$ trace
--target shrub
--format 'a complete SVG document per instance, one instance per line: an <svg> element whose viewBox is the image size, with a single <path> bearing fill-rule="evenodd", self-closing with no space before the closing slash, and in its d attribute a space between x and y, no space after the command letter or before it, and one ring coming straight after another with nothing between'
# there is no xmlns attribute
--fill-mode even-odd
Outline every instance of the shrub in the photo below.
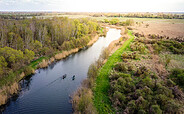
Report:
<svg viewBox="0 0 184 114"><path fill-rule="evenodd" d="M127 72L128 68L126 64L122 62L117 64L116 64L114 68L116 71L123 72Z"/></svg>
<svg viewBox="0 0 184 114"><path fill-rule="evenodd" d="M100 58L104 59L102 60L108 59L110 52L108 48L109 47L103 49L101 54L100 57Z"/></svg>
<svg viewBox="0 0 184 114"><path fill-rule="evenodd" d="M120 101L125 101L126 97L121 93L117 91L115 91L113 95L114 100L115 99L118 99Z"/></svg>
<svg viewBox="0 0 184 114"><path fill-rule="evenodd" d="M172 100L168 100L165 107L167 113L170 113L175 114L173 113L178 114L182 114L184 110L183 111L183 106L176 102L177 101Z"/></svg>
<svg viewBox="0 0 184 114"><path fill-rule="evenodd" d="M128 30L126 26L125 29L124 34L127 34L128 32Z"/></svg>
<svg viewBox="0 0 184 114"><path fill-rule="evenodd" d="M154 52L155 54L159 54L161 52L162 48L156 43L154 45L153 43Z"/></svg>
<svg viewBox="0 0 184 114"><path fill-rule="evenodd" d="M115 25L119 23L119 19L115 18L109 21L111 23L109 24Z"/></svg>
<svg viewBox="0 0 184 114"><path fill-rule="evenodd" d="M130 47L132 51L138 51L143 54L146 53L146 48L144 44L136 41L136 42L131 43Z"/></svg>
<svg viewBox="0 0 184 114"><path fill-rule="evenodd" d="M134 20L132 19L127 19L125 23L126 23L127 26L131 26L134 25Z"/></svg>
<svg viewBox="0 0 184 114"><path fill-rule="evenodd" d="M106 23L109 23L109 20L108 19L104 19L105 24Z"/></svg>
<svg viewBox="0 0 184 114"><path fill-rule="evenodd" d="M84 114L87 113L94 114L96 113L96 109L94 108L92 98L93 98L92 91L89 89L85 88L81 88L77 90L74 94L72 98L73 98L72 101L73 107L75 112L73 113L80 113Z"/></svg>
<svg viewBox="0 0 184 114"><path fill-rule="evenodd" d="M171 72L171 76L170 74L171 79L179 85L183 87L184 87L184 69L173 69Z"/></svg>
<svg viewBox="0 0 184 114"><path fill-rule="evenodd" d="M125 52L122 54L122 58L123 60L128 59L133 59L138 60L140 56L137 51L133 51L135 52Z"/></svg>
<svg viewBox="0 0 184 114"><path fill-rule="evenodd" d="M26 76L29 75L31 75L33 72L33 68L31 66L27 66L24 68L24 72Z"/></svg>
<svg viewBox="0 0 184 114"><path fill-rule="evenodd" d="M151 108L151 113L156 114L162 114L162 110L160 109L159 105L152 105Z"/></svg>

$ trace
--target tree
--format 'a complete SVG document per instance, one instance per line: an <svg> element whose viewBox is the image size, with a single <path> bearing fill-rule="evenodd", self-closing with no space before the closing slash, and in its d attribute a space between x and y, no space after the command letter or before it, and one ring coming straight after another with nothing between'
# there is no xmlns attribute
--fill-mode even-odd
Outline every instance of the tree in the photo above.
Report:
<svg viewBox="0 0 184 114"><path fill-rule="evenodd" d="M5 72L5 68L6 69L8 64L3 56L0 56L0 79L1 77Z"/></svg>
<svg viewBox="0 0 184 114"><path fill-rule="evenodd" d="M17 39L17 42L15 42L16 44L16 48L14 49L21 50L22 50L24 45L23 39L19 36Z"/></svg>
<svg viewBox="0 0 184 114"><path fill-rule="evenodd" d="M35 53L33 51L26 49L25 50L24 55L24 59L26 63L30 63L30 61L34 59Z"/></svg>

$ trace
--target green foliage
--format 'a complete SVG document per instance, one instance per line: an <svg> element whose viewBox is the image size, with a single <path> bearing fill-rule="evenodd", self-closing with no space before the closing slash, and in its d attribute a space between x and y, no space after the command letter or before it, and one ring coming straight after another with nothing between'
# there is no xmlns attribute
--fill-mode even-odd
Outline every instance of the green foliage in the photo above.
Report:
<svg viewBox="0 0 184 114"><path fill-rule="evenodd" d="M153 81L153 80L150 73L146 73L149 71L144 67L140 67L142 68L138 68L139 74L140 77L141 75L141 78L136 75L138 74L134 74L132 77L131 74L125 74L121 72L113 71L110 76L110 82L111 90L110 88L111 93L110 94L113 105L117 110L115 111L120 112L125 112L134 113L138 111L140 113L149 113L150 111L155 114L158 113L167 112L178 113L180 112L182 108L182 104L178 103L177 101L174 97L175 93L173 93L172 89L166 86L168 85L163 83L162 81L158 83L159 82ZM173 87L175 83L168 83L170 84L167 86ZM170 110L170 108L176 108L176 110ZM177 102L177 103L174 104L174 102ZM150 109L149 105L150 106L152 107Z"/></svg>
<svg viewBox="0 0 184 114"><path fill-rule="evenodd" d="M128 66L124 63L120 62L122 63L117 63L114 67L115 70L119 72L127 72L128 70Z"/></svg>
<svg viewBox="0 0 184 114"><path fill-rule="evenodd" d="M158 105L152 105L151 108L151 112L154 114L162 114L162 111Z"/></svg>
<svg viewBox="0 0 184 114"><path fill-rule="evenodd" d="M130 47L132 52L133 51L138 51L142 54L146 53L147 51L147 50L144 44L138 41L133 41L135 42L131 43Z"/></svg>
<svg viewBox="0 0 184 114"><path fill-rule="evenodd" d="M140 56L137 51L133 51L135 52L124 52L122 55L122 59L124 60L129 59L133 59L137 60L141 57Z"/></svg>
<svg viewBox="0 0 184 114"><path fill-rule="evenodd" d="M161 41L157 41L157 43L153 44L153 46L155 50L156 53L161 53L159 52L163 50L170 51L175 54L183 54L184 52L183 48L184 50L184 45L182 43L172 40L159 40Z"/></svg>
<svg viewBox="0 0 184 114"><path fill-rule="evenodd" d="M170 76L174 82L175 82L179 85L184 88L184 69L174 69L171 71L171 75Z"/></svg>
<svg viewBox="0 0 184 114"><path fill-rule="evenodd" d="M19 63L23 60L24 56L23 58L23 52L19 50L15 50L9 47L3 47L5 48L0 48L0 55L3 56L8 64L8 67L13 69L17 69L17 67L20 68L20 65L17 64Z"/></svg>
<svg viewBox="0 0 184 114"><path fill-rule="evenodd" d="M127 19L125 23L127 26L130 26L134 25L134 20L132 19Z"/></svg>
<svg viewBox="0 0 184 114"><path fill-rule="evenodd" d="M106 23L109 23L109 20L108 19L104 19L105 24Z"/></svg>
<svg viewBox="0 0 184 114"><path fill-rule="evenodd" d="M0 79L1 77L4 73L8 64L3 56L0 56Z"/></svg>
<svg viewBox="0 0 184 114"><path fill-rule="evenodd" d="M26 76L31 75L33 72L33 68L31 66L27 66L24 68L24 72Z"/></svg>
<svg viewBox="0 0 184 114"><path fill-rule="evenodd" d="M24 57L25 61L27 61L27 63L31 63L29 62L32 61L34 59L35 53L33 51L26 49L25 48Z"/></svg>
<svg viewBox="0 0 184 114"><path fill-rule="evenodd" d="M119 23L119 19L115 18L109 21L110 24L115 25Z"/></svg>
<svg viewBox="0 0 184 114"><path fill-rule="evenodd" d="M39 53L41 51L42 47L42 43L39 41L35 40L35 42L33 44L33 50L35 53Z"/></svg>

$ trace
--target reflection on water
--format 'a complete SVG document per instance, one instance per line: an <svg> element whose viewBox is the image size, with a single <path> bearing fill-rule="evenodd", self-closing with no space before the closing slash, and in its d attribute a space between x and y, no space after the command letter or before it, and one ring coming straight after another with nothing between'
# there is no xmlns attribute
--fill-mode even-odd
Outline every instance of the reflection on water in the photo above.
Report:
<svg viewBox="0 0 184 114"><path fill-rule="evenodd" d="M72 113L72 106L70 102L70 97L69 97L80 85L81 81L85 79L87 77L87 73L89 65L98 59L103 48L103 47L107 47L112 41L118 39L120 36L120 30L113 29L109 29L109 31L107 34L105 38L104 37L100 37L99 39L94 45L87 49L81 51L75 54L70 55L70 56L65 59L58 62L52 63L49 67L44 69L40 69L36 71L37 73L31 76L26 77L25 79L20 81L21 88L22 88L20 93L19 96L14 97L10 102L3 113L22 113L26 114L51 113L64 113L62 114L68 113ZM66 74L66 78L62 79L64 74Z"/></svg>

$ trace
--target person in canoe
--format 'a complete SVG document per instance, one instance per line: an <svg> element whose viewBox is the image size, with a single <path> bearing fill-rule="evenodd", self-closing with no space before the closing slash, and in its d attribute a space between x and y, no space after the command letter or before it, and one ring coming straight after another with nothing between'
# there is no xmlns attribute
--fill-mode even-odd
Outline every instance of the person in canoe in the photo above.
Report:
<svg viewBox="0 0 184 114"><path fill-rule="evenodd" d="M64 79L65 79L67 75L65 74L61 77Z"/></svg>
<svg viewBox="0 0 184 114"><path fill-rule="evenodd" d="M73 75L72 80L75 80L75 75Z"/></svg>

